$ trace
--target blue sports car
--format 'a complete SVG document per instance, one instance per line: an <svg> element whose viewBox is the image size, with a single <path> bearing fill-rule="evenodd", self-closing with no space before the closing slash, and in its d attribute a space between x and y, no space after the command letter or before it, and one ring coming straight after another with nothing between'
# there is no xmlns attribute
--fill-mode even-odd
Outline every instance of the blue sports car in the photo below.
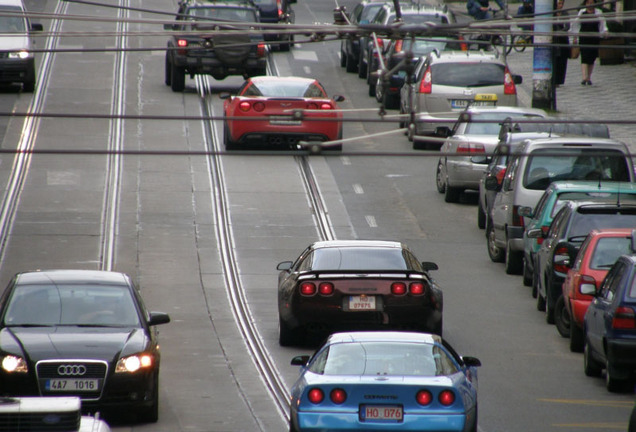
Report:
<svg viewBox="0 0 636 432"><path fill-rule="evenodd" d="M477 368L482 363L475 357L460 357L450 345L439 336L427 333L384 331L346 332L332 334L313 356L297 356L292 359L291 364L301 366L300 376L291 389L290 432L359 430L373 431L477 431Z"/></svg>

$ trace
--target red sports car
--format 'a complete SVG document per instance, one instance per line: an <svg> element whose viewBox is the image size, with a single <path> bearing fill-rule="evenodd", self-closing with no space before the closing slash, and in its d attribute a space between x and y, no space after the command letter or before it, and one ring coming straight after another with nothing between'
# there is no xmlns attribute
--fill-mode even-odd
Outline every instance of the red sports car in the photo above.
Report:
<svg viewBox="0 0 636 432"><path fill-rule="evenodd" d="M621 255L631 253L632 231L631 227L623 229L610 229L592 230L582 245L572 267L568 272L562 287L563 297L563 311L558 301L555 310L555 316L558 326L560 317L565 317L569 322L570 350L574 352L582 352L584 344L583 326L585 313L594 297L580 293L583 285L594 285L597 291L606 275L612 266Z"/></svg>
<svg viewBox="0 0 636 432"><path fill-rule="evenodd" d="M336 103L344 100L343 96L328 97L324 88L316 79L299 77L258 76L247 79L239 90L237 96L224 95L224 113L227 118L224 125L224 143L227 150L249 147L279 147L296 149L300 141L313 142L332 141L342 139L342 115ZM325 148L332 150L341 150L343 144L339 143Z"/></svg>

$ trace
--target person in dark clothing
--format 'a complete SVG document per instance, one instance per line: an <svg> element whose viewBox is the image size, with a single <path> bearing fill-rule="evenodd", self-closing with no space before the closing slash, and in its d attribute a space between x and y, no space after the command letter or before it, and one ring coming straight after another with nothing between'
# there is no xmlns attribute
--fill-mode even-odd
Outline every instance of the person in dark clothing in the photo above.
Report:
<svg viewBox="0 0 636 432"><path fill-rule="evenodd" d="M516 17L523 18L529 18L533 17L534 13L534 9L533 0L523 0L522 5L518 8L517 12ZM519 26L520 28L527 31L533 31L533 24L524 24Z"/></svg>
<svg viewBox="0 0 636 432"><path fill-rule="evenodd" d="M553 70L552 79L553 77L553 86L564 85L567 68L568 60L570 56L569 37L566 35L553 35L552 40L553 44L562 46L554 46L552 50ZM556 32L566 33L570 30L569 17L568 11L563 11L564 4L564 0L557 0L554 11L555 19L553 26L553 31Z"/></svg>
<svg viewBox="0 0 636 432"><path fill-rule="evenodd" d="M581 62L583 79L580 85L592 85L591 77L595 61L598 56L598 46L600 41L600 37L606 37L608 30L606 22L601 9L595 7L596 0L584 0L583 7L579 12L572 26L572 31L575 35L574 40L574 44L581 44Z"/></svg>
<svg viewBox="0 0 636 432"><path fill-rule="evenodd" d="M489 10L489 0L468 0L466 5L468 13L476 20L480 20L491 19L492 15ZM503 0L495 0L501 10L505 10L505 4Z"/></svg>

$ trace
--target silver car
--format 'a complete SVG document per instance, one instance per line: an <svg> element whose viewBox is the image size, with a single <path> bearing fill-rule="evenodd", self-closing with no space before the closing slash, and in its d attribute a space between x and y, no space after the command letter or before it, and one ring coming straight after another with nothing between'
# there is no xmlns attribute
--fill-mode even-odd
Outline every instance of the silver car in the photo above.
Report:
<svg viewBox="0 0 636 432"><path fill-rule="evenodd" d="M415 113L414 121L408 124L408 137L413 140L413 148L419 148L427 142L427 136L435 135L436 128L444 125L448 126L456 121L459 113L469 106L518 106L516 85L522 82L522 76L511 74L505 61L495 52L471 51L434 51L418 62L412 83L404 85L401 91L401 113Z"/></svg>

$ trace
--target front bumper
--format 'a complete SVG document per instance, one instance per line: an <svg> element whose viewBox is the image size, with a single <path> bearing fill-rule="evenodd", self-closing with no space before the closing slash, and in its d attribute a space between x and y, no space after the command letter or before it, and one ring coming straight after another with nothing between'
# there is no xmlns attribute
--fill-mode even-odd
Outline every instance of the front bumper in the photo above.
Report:
<svg viewBox="0 0 636 432"><path fill-rule="evenodd" d="M35 82L35 62L34 58L20 59L16 59L0 58L0 82L4 83L27 82Z"/></svg>

